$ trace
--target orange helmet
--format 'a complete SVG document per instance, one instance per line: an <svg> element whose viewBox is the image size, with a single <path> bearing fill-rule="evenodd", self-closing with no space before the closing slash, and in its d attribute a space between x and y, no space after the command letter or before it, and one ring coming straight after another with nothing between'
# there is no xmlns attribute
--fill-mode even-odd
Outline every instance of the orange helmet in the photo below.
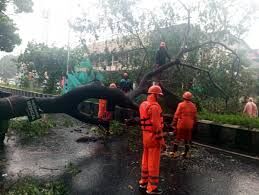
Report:
<svg viewBox="0 0 259 195"><path fill-rule="evenodd" d="M156 85L151 86L148 90L148 94L154 94L163 95L162 90L160 87L161 86Z"/></svg>
<svg viewBox="0 0 259 195"><path fill-rule="evenodd" d="M109 86L109 88L117 88L116 84L115 83L111 83Z"/></svg>
<svg viewBox="0 0 259 195"><path fill-rule="evenodd" d="M192 93L188 91L183 94L183 99L187 100L191 100L192 98Z"/></svg>

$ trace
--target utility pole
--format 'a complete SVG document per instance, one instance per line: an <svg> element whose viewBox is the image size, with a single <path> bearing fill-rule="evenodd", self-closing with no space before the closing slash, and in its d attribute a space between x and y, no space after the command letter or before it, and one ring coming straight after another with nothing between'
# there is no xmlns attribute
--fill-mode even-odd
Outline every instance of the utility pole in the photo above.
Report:
<svg viewBox="0 0 259 195"><path fill-rule="evenodd" d="M67 65L66 69L67 68L66 72L68 75L69 68L70 54L70 23L68 19L68 33L67 48Z"/></svg>
<svg viewBox="0 0 259 195"><path fill-rule="evenodd" d="M44 21L45 25L44 23L44 27L43 31L45 35L45 44L48 45L48 37L49 23L50 10L48 9L44 9L42 12L42 17Z"/></svg>

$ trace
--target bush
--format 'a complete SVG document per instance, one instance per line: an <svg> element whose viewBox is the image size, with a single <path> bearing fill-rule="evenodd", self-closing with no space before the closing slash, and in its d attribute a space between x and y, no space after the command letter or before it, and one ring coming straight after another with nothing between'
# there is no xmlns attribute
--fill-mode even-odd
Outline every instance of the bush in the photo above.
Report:
<svg viewBox="0 0 259 195"><path fill-rule="evenodd" d="M38 137L47 134L49 129L54 127L55 125L56 124L52 121L51 120L45 121L41 119L33 122L29 122L28 120L11 120L10 125L10 129L16 130L24 137Z"/></svg>
<svg viewBox="0 0 259 195"><path fill-rule="evenodd" d="M81 172L81 170L74 164L70 162L71 163L69 163L65 166L66 170L66 172L72 175L72 176L76 176L77 174Z"/></svg>
<svg viewBox="0 0 259 195"><path fill-rule="evenodd" d="M117 121L113 120L110 122L110 133L113 135L122 135L125 131L125 126L121 123Z"/></svg>
<svg viewBox="0 0 259 195"><path fill-rule="evenodd" d="M259 118L252 118L238 114L237 115L231 114L218 114L205 112L201 112L200 114L199 112L199 119L209 120L212 121L222 124L227 124L238 125L249 128L259 128Z"/></svg>
<svg viewBox="0 0 259 195"><path fill-rule="evenodd" d="M136 127L130 127L129 131L128 132L128 145L129 151L134 152L138 152L141 147L142 149L142 131L139 126L134 126Z"/></svg>
<svg viewBox="0 0 259 195"><path fill-rule="evenodd" d="M11 195L40 195L68 195L69 193L65 186L66 185L62 182L57 181L51 182L49 182L42 184L39 182L35 180L28 178L18 181L18 182L4 193L4 194Z"/></svg>

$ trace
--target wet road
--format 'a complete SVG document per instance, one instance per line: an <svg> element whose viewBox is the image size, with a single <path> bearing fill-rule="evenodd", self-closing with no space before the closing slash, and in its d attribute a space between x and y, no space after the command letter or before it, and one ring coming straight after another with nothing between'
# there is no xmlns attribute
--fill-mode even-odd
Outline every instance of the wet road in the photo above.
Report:
<svg viewBox="0 0 259 195"><path fill-rule="evenodd" d="M36 140L29 144L21 144L13 137L7 142L5 150L0 155L0 174L7 174L6 179L16 178L18 176L31 176L45 179L57 177L62 177L65 170L65 166L71 161L81 172L67 180L71 189L71 194L107 194L116 195L139 194L137 183L139 176L139 161L140 157L138 153L129 152L126 139L121 137L114 139L106 144L102 141L83 143L78 143L74 141L84 135L95 136L90 132L91 126L84 126L71 129L53 129L49 135L43 138ZM259 194L259 161L249 159L196 146L193 150L193 157L187 160L179 159L174 160L167 157L163 157L161 163L161 186L165 194L188 195L214 194L225 195L250 194L255 195Z"/></svg>

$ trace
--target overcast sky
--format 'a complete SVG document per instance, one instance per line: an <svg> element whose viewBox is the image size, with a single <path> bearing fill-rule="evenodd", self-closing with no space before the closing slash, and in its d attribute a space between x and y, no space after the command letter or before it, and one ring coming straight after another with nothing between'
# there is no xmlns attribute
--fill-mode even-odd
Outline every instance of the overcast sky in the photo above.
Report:
<svg viewBox="0 0 259 195"><path fill-rule="evenodd" d="M19 29L18 33L22 39L22 44L18 47L16 47L13 53L18 54L22 52L26 46L29 41L34 40L38 42L44 42L49 44L53 44L60 47L67 45L68 35L68 27L67 23L68 19L74 18L80 14L82 9L83 9L89 12L97 12L93 8L92 4L97 2L99 0L34 0L34 12L29 14L21 14L12 16ZM245 40L252 49L259 48L259 21L252 26L250 31L245 38ZM160 2L159 0L142 0L145 2L142 4L151 8ZM77 45L76 41L77 39L75 34L72 31L70 35L71 39L72 45ZM259 6L259 0L245 0L247 1L251 1L255 3ZM196 1L194 0L182 0L186 2ZM7 54L0 52L0 57ZM48 19L43 19L47 17L48 15Z"/></svg>

